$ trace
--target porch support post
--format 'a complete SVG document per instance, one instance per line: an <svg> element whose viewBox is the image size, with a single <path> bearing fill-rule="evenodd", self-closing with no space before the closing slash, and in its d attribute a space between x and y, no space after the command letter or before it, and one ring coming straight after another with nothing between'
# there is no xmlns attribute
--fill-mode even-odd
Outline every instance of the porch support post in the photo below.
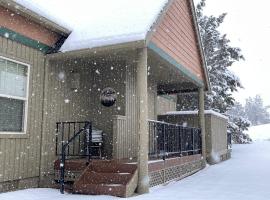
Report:
<svg viewBox="0 0 270 200"><path fill-rule="evenodd" d="M204 88L202 87L203 88L199 88L199 113L198 111L199 119L199 126L201 130L202 144L202 154L205 164L206 162L206 139L205 122L204 105L205 101L204 103Z"/></svg>
<svg viewBox="0 0 270 200"><path fill-rule="evenodd" d="M148 143L149 139L148 126L148 105L147 78L148 74L147 69L147 48L145 47L141 49L140 48L138 53L137 72L137 79L136 83L138 98L138 104L137 104L139 112L138 115L138 125L137 123L138 131L138 194L149 193L149 188L148 165Z"/></svg>

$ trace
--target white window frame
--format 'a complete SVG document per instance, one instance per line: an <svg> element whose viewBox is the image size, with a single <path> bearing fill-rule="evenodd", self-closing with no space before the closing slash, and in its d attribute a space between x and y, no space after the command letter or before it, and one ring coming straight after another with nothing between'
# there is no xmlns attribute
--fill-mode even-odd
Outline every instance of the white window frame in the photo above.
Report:
<svg viewBox="0 0 270 200"><path fill-rule="evenodd" d="M26 97L21 97L10 95L8 95L0 94L0 97L9 98L17 100L22 100L24 101L23 120L23 124L22 131L20 132L0 131L0 134L5 135L25 134L27 133L27 127L28 107L29 91L30 73L30 64L29 64L5 57L0 55L0 58L6 60L6 61L10 61L18 64L23 65L27 67L27 73L26 90Z"/></svg>

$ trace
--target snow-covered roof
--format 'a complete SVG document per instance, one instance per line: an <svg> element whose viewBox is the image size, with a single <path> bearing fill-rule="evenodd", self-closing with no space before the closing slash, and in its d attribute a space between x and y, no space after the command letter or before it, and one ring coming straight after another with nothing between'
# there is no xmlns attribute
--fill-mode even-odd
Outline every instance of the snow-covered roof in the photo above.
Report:
<svg viewBox="0 0 270 200"><path fill-rule="evenodd" d="M144 40L148 31L149 31L168 1L169 0L78 0L74 1L60 0L14 0L19 4L64 27L70 30L71 33L59 51L70 51L117 44L122 43Z"/></svg>
<svg viewBox="0 0 270 200"><path fill-rule="evenodd" d="M164 115L193 115L198 114L198 111L171 111L169 112L168 112ZM207 114L211 114L224 119L228 119L228 117L217 112L212 110L205 110L204 113Z"/></svg>

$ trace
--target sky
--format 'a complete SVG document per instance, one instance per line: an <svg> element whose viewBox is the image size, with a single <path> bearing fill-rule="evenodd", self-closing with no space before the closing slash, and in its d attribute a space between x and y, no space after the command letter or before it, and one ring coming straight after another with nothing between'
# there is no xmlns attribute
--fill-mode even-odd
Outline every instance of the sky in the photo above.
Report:
<svg viewBox="0 0 270 200"><path fill-rule="evenodd" d="M249 0L206 0L205 14L217 16L222 13L228 13L220 30L222 33L226 33L231 41L231 46L240 47L245 58L245 61L238 62L233 65L231 69L233 71L238 75L245 89L241 89L238 93L234 95L236 99L242 103L244 103L246 98L251 96L253 97L257 94L262 96L265 105L270 105L270 49L269 51L270 43L270 14L269 10L270 4L270 0L255 0L257 1ZM198 0L194 1L198 3Z"/></svg>

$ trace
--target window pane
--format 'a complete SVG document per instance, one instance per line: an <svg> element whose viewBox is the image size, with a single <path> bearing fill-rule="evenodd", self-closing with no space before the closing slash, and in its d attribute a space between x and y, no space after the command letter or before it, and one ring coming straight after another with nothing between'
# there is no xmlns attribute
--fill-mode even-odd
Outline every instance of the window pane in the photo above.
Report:
<svg viewBox="0 0 270 200"><path fill-rule="evenodd" d="M6 61L0 58L0 94L3 94L4 93L5 83L4 73L6 72Z"/></svg>
<svg viewBox="0 0 270 200"><path fill-rule="evenodd" d="M22 132L23 130L24 107L24 101L22 100L18 100L0 97L0 131L15 132Z"/></svg>
<svg viewBox="0 0 270 200"><path fill-rule="evenodd" d="M14 62L8 61L4 62L3 60L2 64L0 59L0 94L7 95L22 97L26 97L27 74L27 67L23 65L18 64Z"/></svg>

